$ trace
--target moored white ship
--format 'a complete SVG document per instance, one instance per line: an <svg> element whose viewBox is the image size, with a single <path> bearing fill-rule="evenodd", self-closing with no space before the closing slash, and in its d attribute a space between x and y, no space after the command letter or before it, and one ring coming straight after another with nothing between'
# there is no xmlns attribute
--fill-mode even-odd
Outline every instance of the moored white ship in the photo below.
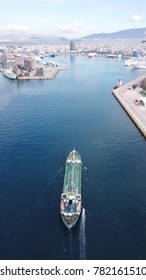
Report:
<svg viewBox="0 0 146 280"><path fill-rule="evenodd" d="M143 60L143 57L139 55L136 57L132 57L126 60L125 61L125 66L128 66L133 67Z"/></svg>
<svg viewBox="0 0 146 280"><path fill-rule="evenodd" d="M4 69L6 70L2 70L4 71L2 72L4 76L10 79L14 79L12 80L16 79L16 74L11 71L13 70L8 69Z"/></svg>
<svg viewBox="0 0 146 280"><path fill-rule="evenodd" d="M146 60L141 60L143 61L136 63L138 64L133 65L134 68L139 69L146 69Z"/></svg>

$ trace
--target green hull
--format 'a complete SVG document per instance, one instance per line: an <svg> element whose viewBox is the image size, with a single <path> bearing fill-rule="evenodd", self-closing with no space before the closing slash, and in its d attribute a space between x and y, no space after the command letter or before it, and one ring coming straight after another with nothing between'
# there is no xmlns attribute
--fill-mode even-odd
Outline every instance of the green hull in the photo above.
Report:
<svg viewBox="0 0 146 280"><path fill-rule="evenodd" d="M61 198L60 211L62 219L67 228L71 229L76 223L79 218L81 211L82 206L81 205L81 167L82 163L81 162L81 158L78 152L77 152L74 148L68 156L66 162L65 174L64 178L63 191L61 195Z"/></svg>

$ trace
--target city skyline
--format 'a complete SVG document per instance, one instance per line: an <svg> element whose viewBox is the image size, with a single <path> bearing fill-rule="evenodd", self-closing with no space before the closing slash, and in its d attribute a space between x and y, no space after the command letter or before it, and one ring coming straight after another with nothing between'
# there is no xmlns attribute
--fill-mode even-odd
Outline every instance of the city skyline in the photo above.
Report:
<svg viewBox="0 0 146 280"><path fill-rule="evenodd" d="M145 14L146 6L146 2L142 0L140 4L135 0L122 1L108 0L100 1L102 0L26 0L7 0L1 3L1 11L0 34L13 33L17 32L21 34L23 33L41 34L51 36L57 36L71 38L75 38L89 35L95 33L109 33L121 30L135 28L141 28L146 27L146 18Z"/></svg>

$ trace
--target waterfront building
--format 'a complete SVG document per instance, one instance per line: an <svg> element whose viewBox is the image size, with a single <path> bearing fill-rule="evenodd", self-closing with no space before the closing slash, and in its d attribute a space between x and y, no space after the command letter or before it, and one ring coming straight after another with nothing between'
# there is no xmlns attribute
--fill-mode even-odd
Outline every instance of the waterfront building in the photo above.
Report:
<svg viewBox="0 0 146 280"><path fill-rule="evenodd" d="M24 65L24 57L19 55L14 55L15 60L17 65L22 66Z"/></svg>
<svg viewBox="0 0 146 280"><path fill-rule="evenodd" d="M10 59L12 60L7 60L7 68L15 68L16 67L16 63L15 59Z"/></svg>
<svg viewBox="0 0 146 280"><path fill-rule="evenodd" d="M35 69L36 67L36 60L34 58L23 56L18 55L14 55L17 66L18 65L25 68L26 69L30 71Z"/></svg>
<svg viewBox="0 0 146 280"><path fill-rule="evenodd" d="M1 56L1 63L3 67L7 67L7 60L6 53L4 51Z"/></svg>
<svg viewBox="0 0 146 280"><path fill-rule="evenodd" d="M70 44L70 52L76 52L76 45L74 41L71 41Z"/></svg>
<svg viewBox="0 0 146 280"><path fill-rule="evenodd" d="M30 71L35 69L36 67L36 60L31 58L25 58L24 61L24 68Z"/></svg>

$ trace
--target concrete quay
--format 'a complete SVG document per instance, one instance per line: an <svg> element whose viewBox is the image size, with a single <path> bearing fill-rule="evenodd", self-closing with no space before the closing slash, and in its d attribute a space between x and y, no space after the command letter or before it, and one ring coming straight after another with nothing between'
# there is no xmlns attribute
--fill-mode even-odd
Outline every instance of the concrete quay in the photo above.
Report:
<svg viewBox="0 0 146 280"><path fill-rule="evenodd" d="M45 69L43 76L39 76L35 74L35 71L31 71L29 76L17 77L17 79L22 80L47 80L54 79L58 73L60 71L67 70L61 67L53 67L55 68L51 68Z"/></svg>
<svg viewBox="0 0 146 280"><path fill-rule="evenodd" d="M145 138L146 138L146 104L144 104L141 101L143 97L142 97L141 93L143 90L142 88L138 86L134 89L133 90L133 85L139 84L145 77L146 79L146 74L142 76L141 76L134 80L116 89L113 89L112 93L124 109L129 116L140 131Z"/></svg>

